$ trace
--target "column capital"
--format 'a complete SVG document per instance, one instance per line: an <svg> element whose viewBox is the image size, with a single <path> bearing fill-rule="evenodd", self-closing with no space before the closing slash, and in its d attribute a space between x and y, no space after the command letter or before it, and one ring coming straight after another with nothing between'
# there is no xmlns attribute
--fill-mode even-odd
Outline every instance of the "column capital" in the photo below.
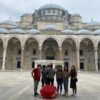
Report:
<svg viewBox="0 0 100 100"><path fill-rule="evenodd" d="M59 51L62 51L62 47L59 47Z"/></svg>
<svg viewBox="0 0 100 100"><path fill-rule="evenodd" d="M39 50L42 50L42 47L40 45Z"/></svg>
<svg viewBox="0 0 100 100"><path fill-rule="evenodd" d="M21 47L22 50L24 50L24 47Z"/></svg>
<svg viewBox="0 0 100 100"><path fill-rule="evenodd" d="M94 51L97 52L98 51L98 47L94 47Z"/></svg>

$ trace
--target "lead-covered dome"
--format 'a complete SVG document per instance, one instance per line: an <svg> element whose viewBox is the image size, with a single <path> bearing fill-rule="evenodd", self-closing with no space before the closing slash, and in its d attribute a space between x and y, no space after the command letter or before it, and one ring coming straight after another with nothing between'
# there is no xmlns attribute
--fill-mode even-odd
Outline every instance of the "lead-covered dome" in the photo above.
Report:
<svg viewBox="0 0 100 100"><path fill-rule="evenodd" d="M43 6L39 8L39 10L52 8L55 9L59 9L63 10L65 9L61 6L56 4L45 4L47 5L43 5Z"/></svg>
<svg viewBox="0 0 100 100"><path fill-rule="evenodd" d="M25 33L24 30L20 29L13 29L12 32L15 33Z"/></svg>
<svg viewBox="0 0 100 100"><path fill-rule="evenodd" d="M17 23L13 21L9 20L6 20L0 23L1 24L6 24L10 25L17 26Z"/></svg>
<svg viewBox="0 0 100 100"><path fill-rule="evenodd" d="M57 30L56 26L52 25L49 25L47 26L42 30Z"/></svg>
<svg viewBox="0 0 100 100"><path fill-rule="evenodd" d="M100 22L91 22L87 24L86 23L86 27L93 26L100 26Z"/></svg>
<svg viewBox="0 0 100 100"><path fill-rule="evenodd" d="M89 34L89 31L85 29L82 29L77 32L79 34Z"/></svg>
<svg viewBox="0 0 100 100"><path fill-rule="evenodd" d="M65 29L67 30L63 30L62 33L63 34L73 34L73 31L69 29Z"/></svg>
<svg viewBox="0 0 100 100"><path fill-rule="evenodd" d="M9 31L8 30L4 28L0 28L0 33L9 33Z"/></svg>
<svg viewBox="0 0 100 100"><path fill-rule="evenodd" d="M37 34L41 33L40 32L40 31L36 29L31 29L27 31L30 33Z"/></svg>
<svg viewBox="0 0 100 100"><path fill-rule="evenodd" d="M96 35L99 34L100 36L100 29L96 30L92 33Z"/></svg>

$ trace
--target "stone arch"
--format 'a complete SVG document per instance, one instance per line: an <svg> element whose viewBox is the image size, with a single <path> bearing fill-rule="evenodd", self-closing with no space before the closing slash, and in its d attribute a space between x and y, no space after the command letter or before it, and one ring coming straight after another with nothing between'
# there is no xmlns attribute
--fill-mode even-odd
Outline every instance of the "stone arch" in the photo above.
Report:
<svg viewBox="0 0 100 100"><path fill-rule="evenodd" d="M94 60L94 50L95 44L94 46L95 41L94 43L94 38L86 36L85 36L81 38L79 43L80 47L79 49L80 51L80 69L87 70L91 70L89 71L95 70L95 68L94 65L95 67L94 63L95 65ZM83 67L82 68L82 66L83 66Z"/></svg>
<svg viewBox="0 0 100 100"><path fill-rule="evenodd" d="M80 38L79 43L79 47L80 45L80 44L84 39L88 39L93 43L93 47L95 47L94 38L89 36L84 36Z"/></svg>
<svg viewBox="0 0 100 100"><path fill-rule="evenodd" d="M46 36L43 40L42 39L41 46L43 46L43 44L46 40L51 38L52 39L56 41L59 48L60 46L60 44L59 39L58 39L54 36Z"/></svg>
<svg viewBox="0 0 100 100"><path fill-rule="evenodd" d="M40 42L40 39L38 37L34 36L28 36L28 37L24 39L23 43L23 47L25 47L25 44L27 41L28 40L31 38L35 39L37 42L39 46Z"/></svg>
<svg viewBox="0 0 100 100"><path fill-rule="evenodd" d="M8 42L13 38L15 38L19 40L22 47L22 42L20 37L18 36L13 35L9 37L8 37L5 43L7 46L8 44Z"/></svg>
<svg viewBox="0 0 100 100"><path fill-rule="evenodd" d="M61 48L63 43L63 42L68 39L70 39L74 41L75 45L77 45L77 41L75 37L71 36L68 36L64 37L61 41Z"/></svg>
<svg viewBox="0 0 100 100"><path fill-rule="evenodd" d="M57 39L55 39L55 37L48 36L47 38L46 36L44 40L43 38L42 45L42 57L43 59L54 60L58 60L59 58L58 52L59 48L59 43Z"/></svg>
<svg viewBox="0 0 100 100"><path fill-rule="evenodd" d="M6 56L7 54L6 59L6 69L11 70L15 70L19 68L21 68L21 40L20 42L19 38L15 37L10 37L7 41L7 47ZM19 65L18 66L18 64L19 64Z"/></svg>
<svg viewBox="0 0 100 100"><path fill-rule="evenodd" d="M62 44L61 43L62 51L62 58L64 61L64 65L68 67L70 69L72 65L75 65L77 68L76 64L77 66L76 59L76 50L77 42L75 37L71 36L67 36L63 38L61 42Z"/></svg>

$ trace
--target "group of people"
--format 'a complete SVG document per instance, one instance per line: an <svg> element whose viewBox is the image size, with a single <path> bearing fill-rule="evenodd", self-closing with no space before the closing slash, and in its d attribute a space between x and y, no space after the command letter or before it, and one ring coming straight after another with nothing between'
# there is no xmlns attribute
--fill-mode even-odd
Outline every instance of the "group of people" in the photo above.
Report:
<svg viewBox="0 0 100 100"><path fill-rule="evenodd" d="M70 79L70 88L72 88L72 90L73 94L70 96L76 96L77 90L76 82L78 81L77 76L77 72L74 65L72 66L70 71L69 72L67 65L66 67L65 65L63 70L62 66L58 65L55 67L58 69L54 69L52 64L48 64L50 65L45 66L47 65L40 66L42 65L38 65L36 69L35 67L32 71L32 73L31 73L34 80L34 96L40 95L37 93L38 85L41 77L42 87L45 85L53 85L54 87L54 78L56 74L56 78L57 86L58 94L62 94L62 86L64 86L64 94L62 95L68 96L68 89L69 77Z"/></svg>

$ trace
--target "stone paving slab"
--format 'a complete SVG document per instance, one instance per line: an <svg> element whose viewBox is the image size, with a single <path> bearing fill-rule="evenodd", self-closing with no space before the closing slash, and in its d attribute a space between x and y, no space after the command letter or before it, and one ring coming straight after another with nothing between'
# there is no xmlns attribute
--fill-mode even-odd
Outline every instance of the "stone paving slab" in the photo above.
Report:
<svg viewBox="0 0 100 100"><path fill-rule="evenodd" d="M31 71L26 71L20 72L16 71L12 72L8 71L10 72L6 71L8 72L0 72L0 100L45 100L39 95L38 97L34 97L33 86L33 80L31 76ZM79 81L77 85L78 91L77 96L75 97L71 97L70 95L72 94L72 90L69 88L69 97L61 96L63 95L59 95L54 99L57 100L100 100L100 72L80 72L79 71L78 76ZM39 88L38 93L41 88L41 81L39 84ZM57 85L55 80L55 86Z"/></svg>

